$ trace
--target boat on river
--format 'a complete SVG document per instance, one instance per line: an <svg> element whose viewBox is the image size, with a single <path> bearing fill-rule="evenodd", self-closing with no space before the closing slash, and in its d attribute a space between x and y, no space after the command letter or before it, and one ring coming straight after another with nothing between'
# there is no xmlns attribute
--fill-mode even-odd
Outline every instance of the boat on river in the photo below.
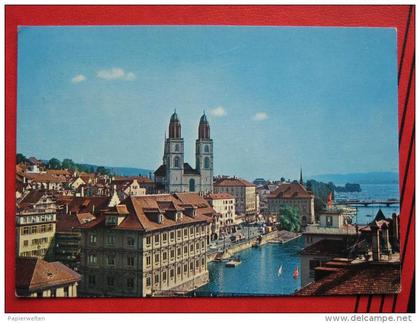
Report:
<svg viewBox="0 0 420 323"><path fill-rule="evenodd" d="M240 263L241 265L241 261L239 257L235 257L237 258L233 258L227 262L225 266L228 267L235 267L239 265Z"/></svg>

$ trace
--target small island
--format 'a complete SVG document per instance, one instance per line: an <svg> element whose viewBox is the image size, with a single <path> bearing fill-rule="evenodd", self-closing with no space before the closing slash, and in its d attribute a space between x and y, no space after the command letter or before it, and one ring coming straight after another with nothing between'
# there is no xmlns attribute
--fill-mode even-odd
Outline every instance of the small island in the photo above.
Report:
<svg viewBox="0 0 420 323"><path fill-rule="evenodd" d="M362 191L360 185L361 184L351 183L346 183L345 186L334 186L334 190L337 192L360 192Z"/></svg>

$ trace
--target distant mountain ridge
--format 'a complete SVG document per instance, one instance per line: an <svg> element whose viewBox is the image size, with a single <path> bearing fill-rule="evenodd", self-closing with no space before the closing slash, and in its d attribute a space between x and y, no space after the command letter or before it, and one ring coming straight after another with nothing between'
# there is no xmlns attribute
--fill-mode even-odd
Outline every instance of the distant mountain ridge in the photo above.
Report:
<svg viewBox="0 0 420 323"><path fill-rule="evenodd" d="M357 173L335 174L322 174L309 177L318 181L327 182L332 182L335 184L356 183L359 184L397 184L399 179L398 172L366 172L362 173Z"/></svg>

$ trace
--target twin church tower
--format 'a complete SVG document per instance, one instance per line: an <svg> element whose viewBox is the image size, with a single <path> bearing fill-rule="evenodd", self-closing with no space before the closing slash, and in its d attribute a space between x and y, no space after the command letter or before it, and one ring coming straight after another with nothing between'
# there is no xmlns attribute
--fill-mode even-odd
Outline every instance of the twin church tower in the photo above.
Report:
<svg viewBox="0 0 420 323"><path fill-rule="evenodd" d="M198 138L196 141L196 161L195 168L191 167L184 159L184 140L181 134L181 123L175 110L170 119L169 128L169 137L165 139L163 160L163 164L154 172L155 177L155 181L158 191L173 192L188 192L207 193L213 191L213 141L210 137L210 127L205 113L201 116L198 129Z"/></svg>

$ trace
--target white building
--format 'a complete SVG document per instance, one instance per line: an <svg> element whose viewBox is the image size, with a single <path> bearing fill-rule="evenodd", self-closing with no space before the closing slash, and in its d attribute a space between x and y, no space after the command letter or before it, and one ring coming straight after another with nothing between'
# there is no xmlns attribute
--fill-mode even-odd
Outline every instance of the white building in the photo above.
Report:
<svg viewBox="0 0 420 323"><path fill-rule="evenodd" d="M205 198L213 208L216 213L211 226L211 238L214 240L219 238L222 234L227 233L231 233L236 223L235 204L235 198L231 195L227 193L214 193L206 196Z"/></svg>

